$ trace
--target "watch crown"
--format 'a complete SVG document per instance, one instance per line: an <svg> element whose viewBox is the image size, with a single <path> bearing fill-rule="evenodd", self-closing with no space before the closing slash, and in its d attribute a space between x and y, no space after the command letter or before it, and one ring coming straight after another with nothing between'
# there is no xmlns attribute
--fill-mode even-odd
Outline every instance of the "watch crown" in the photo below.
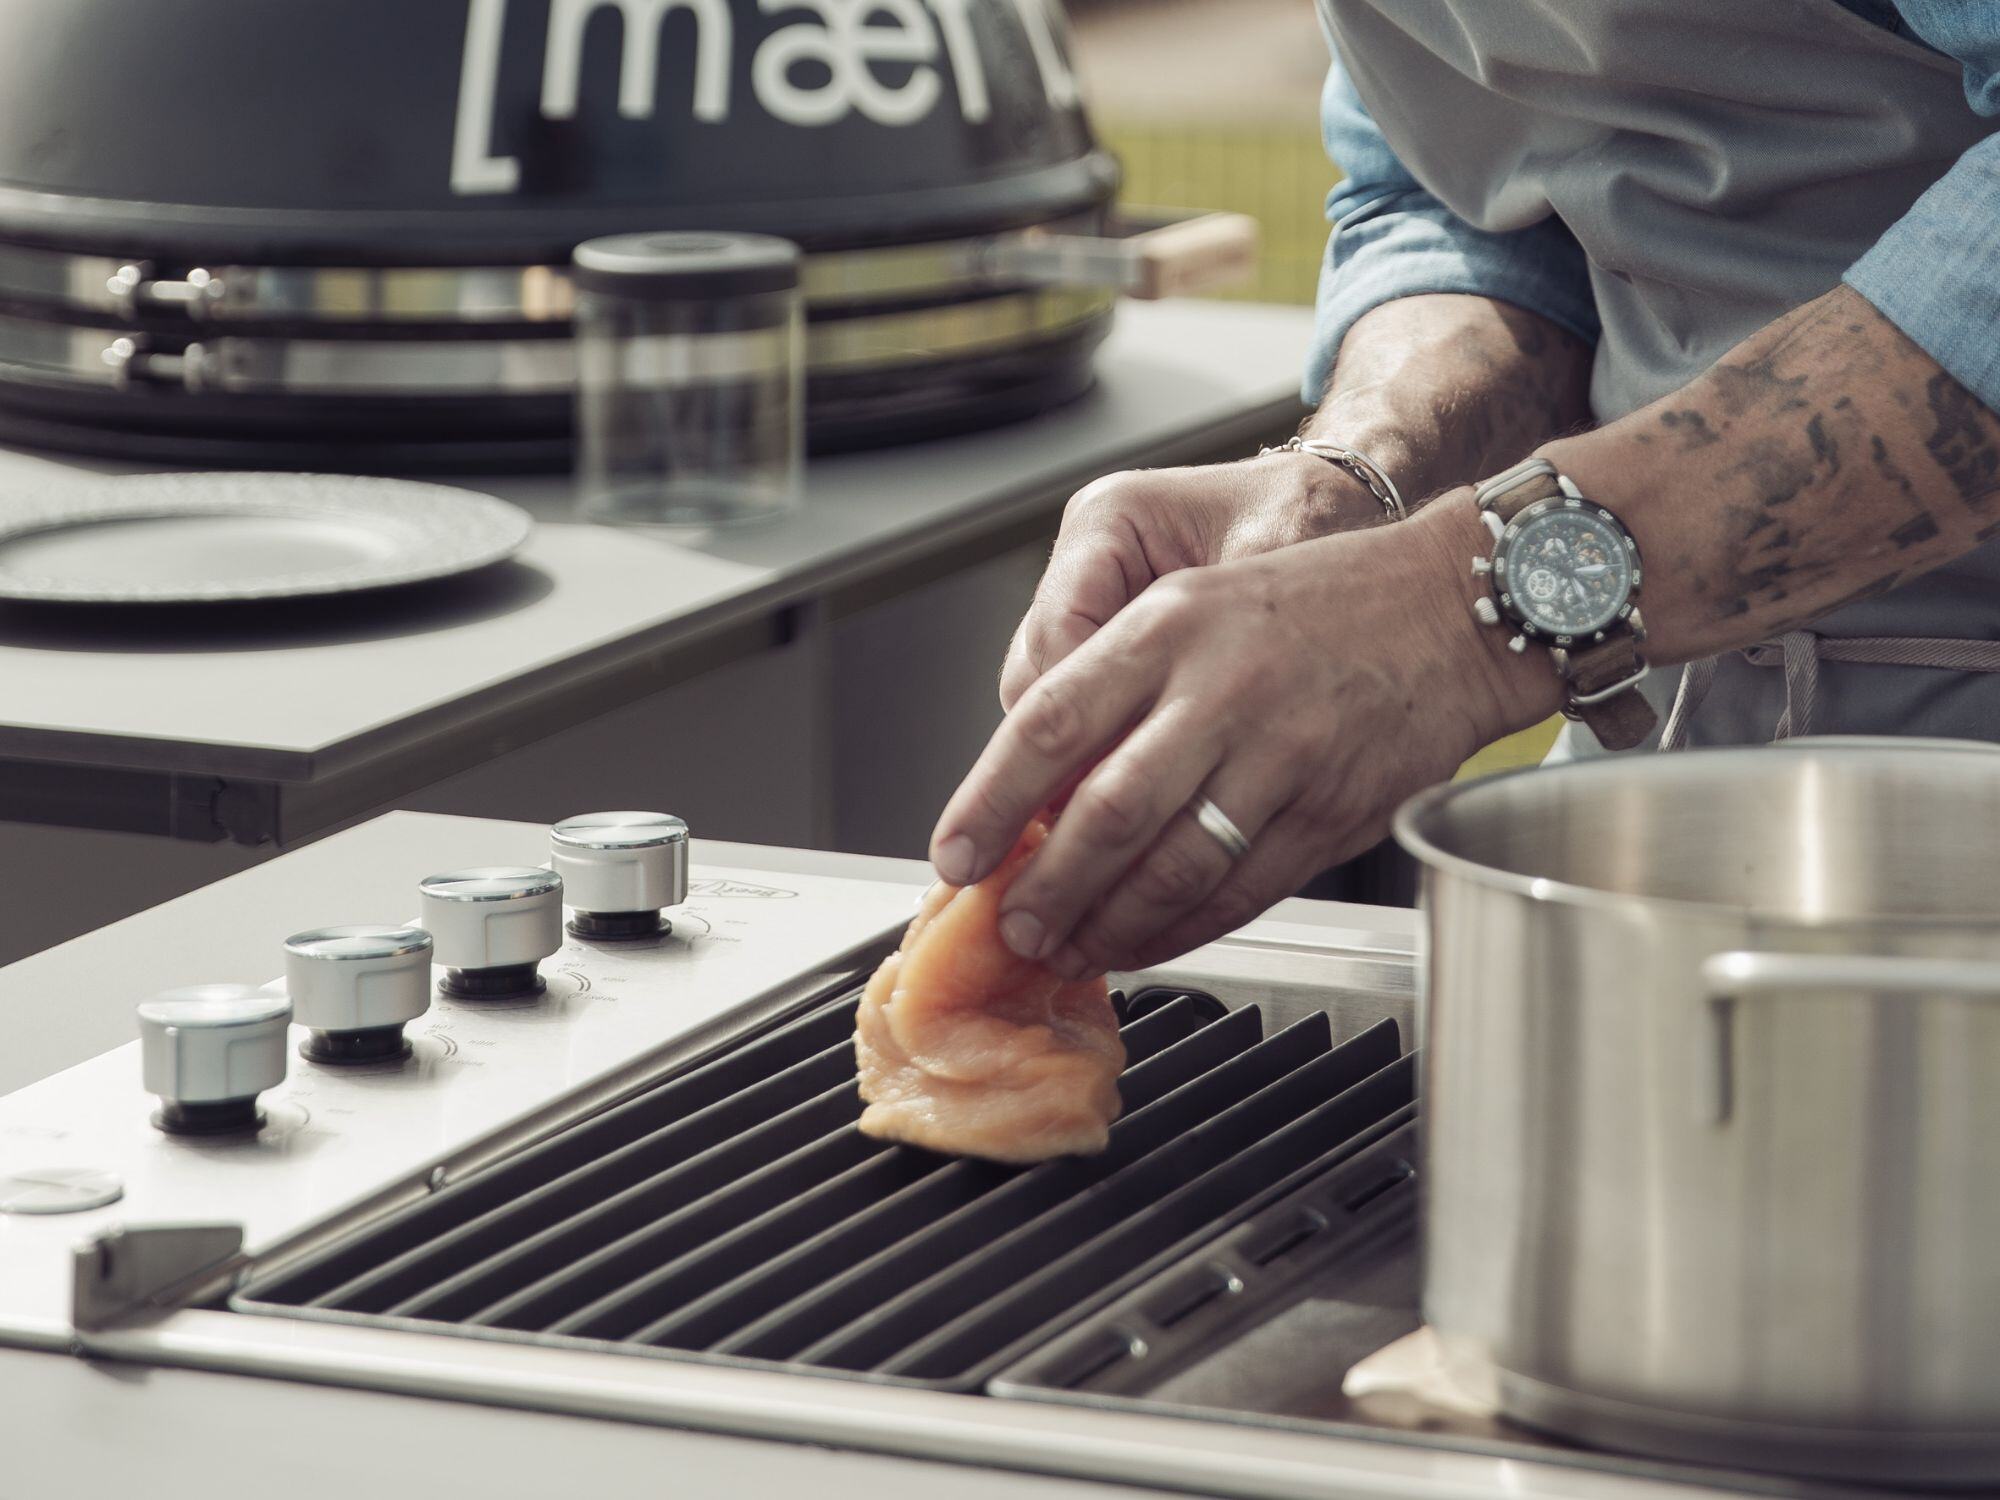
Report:
<svg viewBox="0 0 2000 1500"><path fill-rule="evenodd" d="M1471 563L1471 571L1476 577L1492 573L1492 565L1491 560L1485 557L1474 557Z"/></svg>
<svg viewBox="0 0 2000 1500"><path fill-rule="evenodd" d="M1489 597L1480 597L1474 601L1473 610L1478 620L1483 624L1491 626L1499 623L1500 618L1497 604Z"/></svg>
<svg viewBox="0 0 2000 1500"><path fill-rule="evenodd" d="M1509 640L1508 645L1510 650L1518 654L1523 653L1527 645L1527 641L1524 635L1517 634Z"/></svg>

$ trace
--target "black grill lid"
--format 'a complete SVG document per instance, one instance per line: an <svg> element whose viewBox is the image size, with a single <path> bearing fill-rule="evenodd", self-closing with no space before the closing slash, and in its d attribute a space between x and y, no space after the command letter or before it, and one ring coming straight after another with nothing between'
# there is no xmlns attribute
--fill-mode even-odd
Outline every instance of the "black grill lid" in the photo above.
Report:
<svg viewBox="0 0 2000 1500"><path fill-rule="evenodd" d="M127 255L330 264L564 264L573 244L605 234L668 228L772 232L811 245L886 243L1013 227L1103 205L1115 173L1089 136L1068 64L1060 8L1046 0L901 0L873 6L866 27L830 25L821 9L734 0L308 0L246 7L238 0L12 0L0 10L0 236Z"/></svg>
<svg viewBox="0 0 2000 1500"><path fill-rule="evenodd" d="M1125 1110L1103 1155L1013 1169L880 1143L859 1134L852 1050L852 993L404 1209L239 1293L238 1309L560 1342L967 1389L1292 1181L1377 1134L1413 1097L1413 1067L1389 1021L1335 1048L1326 1015L1313 1015L1267 1038L1256 1008L1227 1012L1212 997L1151 991L1121 1009L1129 1063L1120 1083Z"/></svg>

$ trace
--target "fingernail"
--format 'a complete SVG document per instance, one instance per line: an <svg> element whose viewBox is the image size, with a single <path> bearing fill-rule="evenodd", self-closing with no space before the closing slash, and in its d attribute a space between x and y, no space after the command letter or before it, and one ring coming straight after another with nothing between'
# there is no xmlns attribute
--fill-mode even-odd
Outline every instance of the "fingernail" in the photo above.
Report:
<svg viewBox="0 0 2000 1500"><path fill-rule="evenodd" d="M1019 957L1030 960L1037 959L1046 940L1046 930L1041 920L1028 911L1018 910L1002 916L999 927L1003 941Z"/></svg>
<svg viewBox="0 0 2000 1500"><path fill-rule="evenodd" d="M932 862L940 877L948 883L961 886L969 883L973 872L976 851L972 840L964 834L951 836L935 847Z"/></svg>

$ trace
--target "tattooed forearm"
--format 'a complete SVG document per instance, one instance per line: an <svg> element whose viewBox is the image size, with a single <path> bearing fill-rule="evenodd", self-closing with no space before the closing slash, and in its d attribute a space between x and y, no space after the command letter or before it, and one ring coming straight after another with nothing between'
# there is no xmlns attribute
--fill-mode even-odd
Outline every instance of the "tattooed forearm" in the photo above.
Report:
<svg viewBox="0 0 2000 1500"><path fill-rule="evenodd" d="M1856 294L1843 286L1757 334L1675 395L1591 433L1550 445L1548 456L1618 511L1637 536L1647 563L1644 606L1655 660L1675 662L1769 639L1864 598L1876 597L2000 534L2000 419Z"/></svg>
<svg viewBox="0 0 2000 1500"><path fill-rule="evenodd" d="M1948 475L1962 503L1983 515L2000 495L2000 450L1994 442L1993 414L1947 374L1939 370L1926 384L1927 405L1933 419L1933 428L1924 444L1935 462Z"/></svg>
<svg viewBox="0 0 2000 1500"><path fill-rule="evenodd" d="M1660 416L1660 425L1676 438L1679 451L1688 451L1717 442L1717 434L1710 428L1702 411L1691 409L1664 411ZM1650 434L1638 434L1643 441L1651 442Z"/></svg>
<svg viewBox="0 0 2000 1500"><path fill-rule="evenodd" d="M1356 447L1387 469L1411 504L1453 486L1473 482L1508 466L1548 440L1584 426L1588 419L1589 346L1545 319L1512 305L1474 296L1438 294L1401 299L1376 308L1357 322L1343 340L1329 389L1305 432Z"/></svg>

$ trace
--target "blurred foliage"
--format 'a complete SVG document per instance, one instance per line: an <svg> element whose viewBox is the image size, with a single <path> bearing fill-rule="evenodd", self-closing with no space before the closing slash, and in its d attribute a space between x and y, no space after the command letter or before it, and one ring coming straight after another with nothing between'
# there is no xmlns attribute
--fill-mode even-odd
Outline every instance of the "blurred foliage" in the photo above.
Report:
<svg viewBox="0 0 2000 1500"><path fill-rule="evenodd" d="M1125 166L1123 201L1136 207L1236 211L1256 217L1262 228L1262 257L1256 279L1218 294L1238 300L1311 304L1327 235L1323 211L1325 196L1340 175L1326 157L1314 128L1207 123L1171 124L1125 124L1098 121L1099 135Z"/></svg>
<svg viewBox="0 0 2000 1500"><path fill-rule="evenodd" d="M1469 779L1506 769L1539 763L1552 747L1564 721L1558 716L1502 739L1480 751L1459 770L1455 779Z"/></svg>

